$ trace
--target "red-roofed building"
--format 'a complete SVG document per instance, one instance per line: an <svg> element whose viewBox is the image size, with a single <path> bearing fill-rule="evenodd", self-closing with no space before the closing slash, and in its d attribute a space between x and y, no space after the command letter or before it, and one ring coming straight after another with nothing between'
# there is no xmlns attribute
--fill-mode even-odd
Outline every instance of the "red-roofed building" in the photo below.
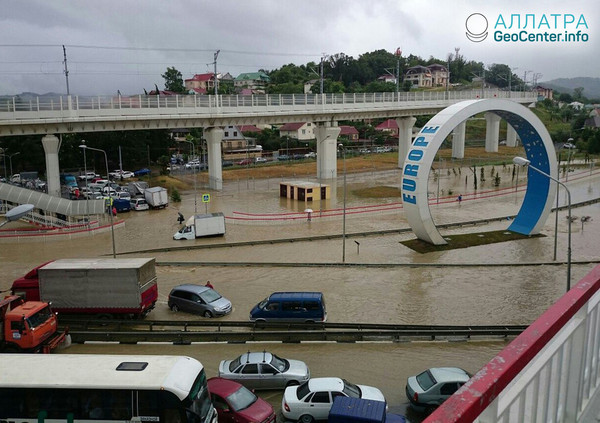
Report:
<svg viewBox="0 0 600 423"><path fill-rule="evenodd" d="M261 131L262 130L254 125L241 125L237 128L243 133L245 132L260 133Z"/></svg>
<svg viewBox="0 0 600 423"><path fill-rule="evenodd" d="M185 87L188 91L192 91L200 94L204 94L210 90L214 90L214 73L208 73L204 74L195 74L192 78L184 80Z"/></svg>
<svg viewBox="0 0 600 423"><path fill-rule="evenodd" d="M315 138L314 133L314 125L310 122L296 122L292 123L287 123L279 128L280 136L300 140L310 140Z"/></svg>
<svg viewBox="0 0 600 423"><path fill-rule="evenodd" d="M349 141L353 142L357 142L359 139L359 134L358 130L354 127L352 126L340 125L339 128L340 128L340 132L339 136L344 137Z"/></svg>
<svg viewBox="0 0 600 423"><path fill-rule="evenodd" d="M399 132L398 126L396 120L394 119L389 119L376 126L375 129L376 131L385 132L389 135L392 136L398 136Z"/></svg>

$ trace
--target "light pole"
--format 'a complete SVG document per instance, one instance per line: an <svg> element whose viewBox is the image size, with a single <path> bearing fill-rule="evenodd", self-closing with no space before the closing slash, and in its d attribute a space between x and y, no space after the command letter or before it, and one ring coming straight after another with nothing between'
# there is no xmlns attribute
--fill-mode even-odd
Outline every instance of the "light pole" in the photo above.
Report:
<svg viewBox="0 0 600 423"><path fill-rule="evenodd" d="M193 142L189 140L182 140L185 142L189 142L192 146L192 155L194 158L193 172L194 176L194 213L196 216L197 212L197 187L196 180L197 178L195 160L195 146ZM188 162L189 164L189 159Z"/></svg>
<svg viewBox="0 0 600 423"><path fill-rule="evenodd" d="M86 189L85 193L86 199L86 213L87 223L89 226L89 197L90 195L88 183L87 166L86 154L86 150L87 149L83 148L84 160L84 170ZM85 145L85 140L82 140L82 145Z"/></svg>
<svg viewBox="0 0 600 423"><path fill-rule="evenodd" d="M345 263L345 255L346 233L346 192L347 194L346 186L347 188L346 181L346 164L345 160L346 154L346 149L343 144L339 143L338 146L342 151L343 155L343 202L343 233L342 240L343 238L342 255L342 262Z"/></svg>
<svg viewBox="0 0 600 423"><path fill-rule="evenodd" d="M568 238L567 261L567 293L571 287L571 222L572 224L571 215L571 197L570 192L566 185L550 175L535 167L531 165L530 161L524 158L520 157L513 157L513 163L520 166L529 166L530 169L532 169L564 187L567 193L568 205ZM558 213L558 209L556 212Z"/></svg>
<svg viewBox="0 0 600 423"><path fill-rule="evenodd" d="M108 191L110 200L109 205L109 211L111 231L112 243L113 258L116 258L116 251L113 220L112 203L112 199L110 196L110 188ZM89 149L93 151L102 152L104 155L106 166L107 178L109 172L108 161L106 151L104 150L90 147L84 144L78 146L83 149L85 154L85 149Z"/></svg>
<svg viewBox="0 0 600 423"><path fill-rule="evenodd" d="M12 157L17 155L21 153L19 152L17 152L10 155L8 155L9 159L10 169L10 177L12 177L13 173L12 161Z"/></svg>

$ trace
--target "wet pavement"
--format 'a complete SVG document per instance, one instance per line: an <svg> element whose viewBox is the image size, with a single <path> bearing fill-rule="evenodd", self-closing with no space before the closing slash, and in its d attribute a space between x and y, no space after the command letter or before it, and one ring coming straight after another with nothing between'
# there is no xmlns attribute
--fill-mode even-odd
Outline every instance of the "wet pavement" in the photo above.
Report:
<svg viewBox="0 0 600 423"><path fill-rule="evenodd" d="M275 214L290 213L297 218L308 205L279 198L278 180L243 180L226 183L222 192L211 192L200 186L196 194L198 213L223 211L227 217L256 213L271 220L260 222L227 219L227 232L224 238L198 239L194 241L173 241L172 236L179 228L177 212L187 217L194 213L194 192L184 192L181 203L162 210L121 214L126 225L115 230L116 249L119 254L149 249L227 243L224 247L132 254L141 257L154 256L158 262L173 264L158 266L159 304L148 318L188 320L202 318L169 311L165 303L169 290L177 284L212 282L218 292L231 300L235 309L222 320L247 320L251 307L275 290L314 290L324 292L330 321L411 324L530 324L566 290L567 211L559 211L558 222L557 262L553 262L555 213L550 214L541 237L420 255L399 243L414 238L411 232L355 237L352 233L408 228L398 198L360 198L352 193L357 190L377 186L399 187L399 170L347 175L347 210L385 204L391 209L346 214L345 265L341 265L343 244L342 237L325 240L234 246L238 242L342 234L342 216L319 217L319 210L343 209L343 184L340 176L332 198L323 205L309 204L314 211L311 219L273 220ZM405 412L413 423L424 417L407 409L404 391L406 378L432 366L458 366L474 373L506 345L507 341L489 341L331 344L327 343L282 344L276 343L245 344L163 345L73 345L67 352L184 354L204 362L209 376L215 376L219 360L233 357L242 352L267 349L283 356L307 361L313 376L343 376L354 382L377 386L384 392L392 410ZM441 174L439 203L430 206L436 224L515 215L525 194L506 173L500 173L506 184L496 189L489 182L474 195L464 168L459 176ZM110 232L59 240L45 239L0 244L0 289L8 289L12 281L36 266L51 259L71 257L93 257L112 254ZM579 218L572 224L572 286L599 261L598 244L600 237L600 203L573 209L573 216L592 216L583 226ZM568 183L573 203L600 197L600 173L580 170L570 173ZM509 220L443 230L443 234L482 232L508 228ZM279 410L280 392L260 393ZM431 199L437 198L438 180L430 180ZM211 203L202 204L200 194L211 193ZM564 191L561 187L559 205L565 205ZM454 199L459 192L464 196L460 205ZM522 174L518 184L526 184ZM275 265L293 263L295 267Z"/></svg>

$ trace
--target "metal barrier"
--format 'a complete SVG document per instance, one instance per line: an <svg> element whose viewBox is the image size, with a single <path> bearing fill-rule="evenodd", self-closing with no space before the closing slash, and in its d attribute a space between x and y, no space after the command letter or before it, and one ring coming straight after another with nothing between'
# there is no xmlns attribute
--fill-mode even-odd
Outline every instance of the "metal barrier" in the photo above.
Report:
<svg viewBox="0 0 600 423"><path fill-rule="evenodd" d="M596 267L484 367L466 384L425 420L426 423L441 422L581 422L590 421L587 413L596 405L600 378L600 364L598 359L600 352L600 265Z"/></svg>

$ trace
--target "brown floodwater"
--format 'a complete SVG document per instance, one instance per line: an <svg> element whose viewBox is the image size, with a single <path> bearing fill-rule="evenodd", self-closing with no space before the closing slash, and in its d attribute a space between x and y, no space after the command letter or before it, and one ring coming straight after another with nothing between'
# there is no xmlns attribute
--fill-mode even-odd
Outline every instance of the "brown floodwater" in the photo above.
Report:
<svg viewBox="0 0 600 423"><path fill-rule="evenodd" d="M234 246L235 242L342 234L342 215L319 217L319 210L343 209L343 185L340 177L333 191L333 198L320 205L279 199L278 181L249 180L226 183L222 192L211 192L200 186L194 207L194 192L183 192L182 201L163 210L119 214L126 224L114 230L117 253L131 252L133 256L156 257L158 262L159 304L148 318L189 320L202 318L168 310L166 300L170 289L177 284L212 282L218 292L233 301L233 312L222 320L247 320L251 307L275 290L314 290L324 292L330 321L411 324L453 324L462 325L529 324L560 297L566 289L567 211L558 213L557 263L553 262L555 214L550 214L540 237L470 248L423 254L408 249L400 242L413 238L412 232L354 237L352 233L407 228L400 204L384 210L346 214L346 242L341 238L256 245ZM408 409L404 391L406 378L432 366L458 366L474 373L506 345L504 340L457 342L356 343L352 344L320 343L195 344L187 346L152 344L131 345L103 344L72 345L65 353L183 354L197 358L206 365L208 376L215 376L219 361L249 350L266 350L308 362L312 376L340 376L357 383L379 386L394 411L405 413L411 422L421 421L422 416ZM0 290L9 289L13 280L45 261L59 258L111 256L111 231L66 239L42 238L0 242ZM502 195L473 194L464 169L461 175L444 175L439 179L440 202L429 207L437 224L517 214L525 192L513 189L507 182L497 190L488 185L479 190ZM572 286L599 261L600 203L573 209L573 216L592 216L584 225L577 219L572 226ZM224 237L175 242L171 237L178 230L177 212L188 218L197 208L198 213L223 211L228 218L242 213L263 215L267 221L227 220L227 232ZM399 198L360 198L352 192L375 186L399 187L399 170L351 175L347 180L347 210L367 206L399 203ZM568 183L573 203L600 197L600 175L581 172L571 175ZM511 222L504 220L478 226L465 226L443 231L444 235L506 229ZM311 222L303 218L283 221L271 219L277 213L302 213L307 206L314 210ZM148 253L145 249L215 244L215 248L182 250ZM259 393L279 409L281 394L277 392ZM430 180L431 199L438 198L438 180ZM211 193L211 203L200 203L200 193ZM453 197L460 192L464 196L460 205ZM562 188L559 203L566 204ZM346 266L341 265L344 245ZM295 267L276 265L294 263Z"/></svg>

